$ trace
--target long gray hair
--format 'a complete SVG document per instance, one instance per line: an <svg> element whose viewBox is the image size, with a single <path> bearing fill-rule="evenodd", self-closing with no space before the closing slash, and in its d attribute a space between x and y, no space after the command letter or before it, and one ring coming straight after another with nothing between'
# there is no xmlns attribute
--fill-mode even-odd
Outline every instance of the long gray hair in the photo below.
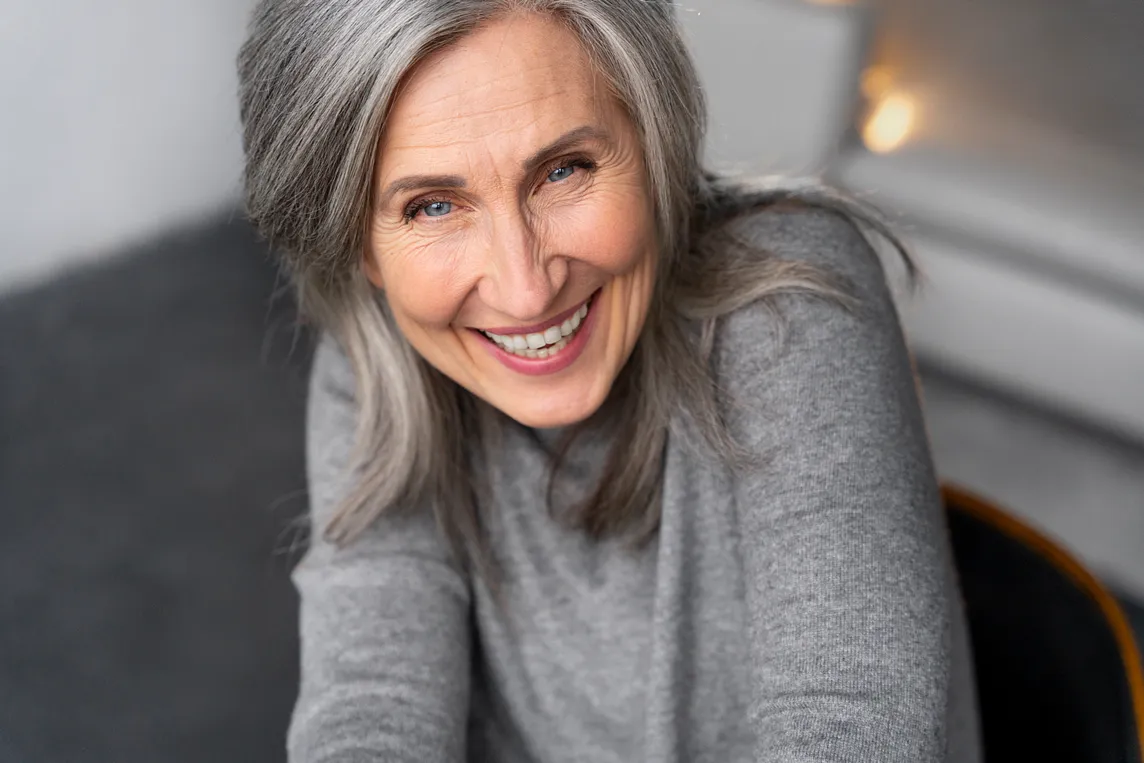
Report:
<svg viewBox="0 0 1144 763"><path fill-rule="evenodd" d="M746 304L785 292L800 291L846 300L844 292L828 275L801 263L780 260L736 238L729 223L749 212L781 201L835 209L895 240L877 216L856 202L815 183L778 183L750 188L722 182L700 168L706 111L701 89L668 0L260 0L238 60L249 216L284 259L304 314L335 336L354 367L358 410L357 489L345 499L325 531L331 541L346 542L389 508L431 505L461 561L488 570L478 508L480 491L471 444L483 442L496 415L420 358L395 327L382 296L366 281L362 264L376 146L400 81L419 60L502 14L518 10L550 14L570 26L607 79L641 135L649 187L654 189L659 249L658 277L643 332L612 393L627 402L611 411L615 450L595 491L563 517L592 536L626 535L638 544L658 529L664 449L677 412L719 453L731 459L738 453L720 416L716 389L707 358L718 318Z"/></svg>

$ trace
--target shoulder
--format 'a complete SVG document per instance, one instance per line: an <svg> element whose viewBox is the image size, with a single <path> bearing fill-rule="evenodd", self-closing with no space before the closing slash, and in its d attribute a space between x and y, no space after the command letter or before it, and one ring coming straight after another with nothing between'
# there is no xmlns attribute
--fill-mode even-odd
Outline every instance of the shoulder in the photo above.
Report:
<svg viewBox="0 0 1144 763"><path fill-rule="evenodd" d="M355 398L355 379L350 361L338 342L327 332L318 337L311 367L306 420L306 456L312 507L323 523L329 519L327 515L351 489L347 479L347 470L352 461L356 440L358 410Z"/></svg>
<svg viewBox="0 0 1144 763"><path fill-rule="evenodd" d="M306 436L308 457L312 468L329 466L336 463L342 468L348 459L355 438L358 414L355 391L355 377L349 358L335 339L329 333L322 333L318 339L311 367L307 405Z"/></svg>
<svg viewBox="0 0 1144 763"><path fill-rule="evenodd" d="M844 215L827 210L797 208L762 212L734 222L734 232L774 258L812 265L840 287L842 297L796 289L752 302L723 317L716 331L713 364L720 388L729 392L733 400L753 409L764 406L770 415L784 410L797 418L843 407L879 407L886 397L913 392L911 364L896 309L879 256L856 224Z"/></svg>
<svg viewBox="0 0 1144 763"><path fill-rule="evenodd" d="M349 358L340 345L329 332L323 332L318 336L311 365L309 393L311 404L339 401L344 404L353 403L355 387L355 377Z"/></svg>
<svg viewBox="0 0 1144 763"><path fill-rule="evenodd" d="M854 321L873 323L894 335L899 330L897 315L882 262L865 234L851 218L839 212L823 208L788 206L770 209L740 218L730 223L729 231L765 256L813 268L836 293L810 291L797 282L787 289L780 288L774 296L754 301L725 316L717 333L720 344L760 343L760 333L787 336L789 330L797 334L807 331L821 335L817 329L855 330Z"/></svg>
<svg viewBox="0 0 1144 763"><path fill-rule="evenodd" d="M739 218L729 223L729 229L737 238L744 239L756 249L780 260L812 266L849 287L856 298L869 297L884 290L886 283L886 273L866 234L850 215L823 207L788 204L769 208Z"/></svg>

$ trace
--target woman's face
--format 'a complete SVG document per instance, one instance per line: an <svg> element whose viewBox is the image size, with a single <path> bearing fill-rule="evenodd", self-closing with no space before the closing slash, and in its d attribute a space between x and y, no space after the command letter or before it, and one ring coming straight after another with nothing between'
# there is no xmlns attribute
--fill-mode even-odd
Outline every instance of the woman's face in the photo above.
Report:
<svg viewBox="0 0 1144 763"><path fill-rule="evenodd" d="M654 216L644 172L642 148L636 129L570 31L554 21L538 15L515 15L491 24L421 62L409 75L395 102L380 141L374 180L374 202L365 265L370 280L384 291L400 331L429 363L476 395L525 425L542 428L563 426L587 419L600 407L638 339L652 293L656 255Z"/></svg>

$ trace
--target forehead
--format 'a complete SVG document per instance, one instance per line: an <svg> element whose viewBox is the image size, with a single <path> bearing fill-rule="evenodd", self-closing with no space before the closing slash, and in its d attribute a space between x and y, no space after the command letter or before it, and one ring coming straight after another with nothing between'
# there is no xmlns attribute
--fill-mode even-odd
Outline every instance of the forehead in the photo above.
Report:
<svg viewBox="0 0 1144 763"><path fill-rule="evenodd" d="M463 149L479 144L485 148L499 142L515 147L523 156L566 130L588 124L606 125L620 117L621 110L602 77L571 30L554 19L534 14L521 14L495 21L420 62L407 78L393 104L381 140L379 161L404 159L404 153Z"/></svg>

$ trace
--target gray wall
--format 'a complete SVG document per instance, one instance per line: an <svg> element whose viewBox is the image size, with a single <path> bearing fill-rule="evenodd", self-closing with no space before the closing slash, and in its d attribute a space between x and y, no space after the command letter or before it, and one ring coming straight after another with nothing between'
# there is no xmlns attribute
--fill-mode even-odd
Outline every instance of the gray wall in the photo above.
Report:
<svg viewBox="0 0 1144 763"><path fill-rule="evenodd" d="M851 150L830 172L892 214L916 251L929 282L904 316L916 350L930 362L1137 440L1144 439L1144 187L1144 90L1137 81L1144 62L1144 6L1133 0L1102 0L1091 7L1068 0L1013 0L1003 3L949 4L943 0L882 0L873 61L892 73L890 90L913 97L918 115L906 144L887 156Z"/></svg>
<svg viewBox="0 0 1144 763"><path fill-rule="evenodd" d="M153 234L218 212L233 204L239 189L240 158L233 59L241 40L250 0L49 0L0 0L0 147L0 290L12 288L76 263L98 257Z"/></svg>
<svg viewBox="0 0 1144 763"><path fill-rule="evenodd" d="M796 0L690 0L676 5L707 92L711 119L708 147L708 160L716 169L752 174L816 174L821 172L847 126L860 57L861 15L857 7L816 5Z"/></svg>

